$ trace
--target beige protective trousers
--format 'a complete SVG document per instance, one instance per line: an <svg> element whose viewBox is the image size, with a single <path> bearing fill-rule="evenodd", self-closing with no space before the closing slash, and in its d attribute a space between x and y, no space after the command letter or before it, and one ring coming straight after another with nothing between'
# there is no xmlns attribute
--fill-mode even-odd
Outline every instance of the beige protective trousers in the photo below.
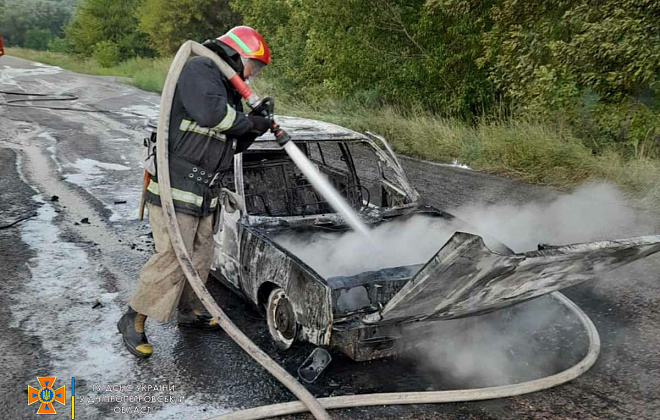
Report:
<svg viewBox="0 0 660 420"><path fill-rule="evenodd" d="M189 284L180 266L170 240L164 215L161 207L147 202L149 221L155 244L156 252L141 269L140 276L136 289L129 305L136 311L162 322L167 322L171 320L176 309L187 311L195 309L202 309L202 305ZM212 216L201 218L177 212L177 219L186 248L201 279L206 280L208 276L213 253L213 237Z"/></svg>

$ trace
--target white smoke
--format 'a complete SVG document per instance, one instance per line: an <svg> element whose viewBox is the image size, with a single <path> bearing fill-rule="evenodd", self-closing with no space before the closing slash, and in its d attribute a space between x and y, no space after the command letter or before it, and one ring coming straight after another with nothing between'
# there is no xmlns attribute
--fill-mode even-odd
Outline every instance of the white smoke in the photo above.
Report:
<svg viewBox="0 0 660 420"><path fill-rule="evenodd" d="M573 365L585 355L587 342L586 337L576 318L571 316L553 299L547 296L490 314L477 317L429 323L421 326L410 324L404 330L404 334L400 342L406 346L402 351L402 358L414 360L417 371L423 376L441 378L443 383L451 387L469 388L495 386L521 382L554 374Z"/></svg>
<svg viewBox="0 0 660 420"><path fill-rule="evenodd" d="M615 187L605 184L590 184L579 188L575 192L544 203L517 205L466 206L451 212L472 226L421 215L380 225L371 231L376 247L357 233L320 233L302 240L296 235L279 236L276 241L291 251L325 277L354 274L366 271L398 266L425 263L443 246L457 229L484 236L489 247L489 237L496 238L516 252L535 250L539 243L558 245L626 237L636 220L635 212L627 206L625 198ZM489 386L518 382L545 376L566 368L581 358L585 349L584 335L576 323L552 298L544 297L487 315L457 320L435 322L426 326L413 324L405 328L402 342L413 345L413 350L403 351L404 357L413 359L422 374L439 375L461 386Z"/></svg>
<svg viewBox="0 0 660 420"><path fill-rule="evenodd" d="M296 255L325 278L336 276L349 275L387 268L425 263L446 243L455 231L451 224L439 219L418 215L402 221L395 221L382 224L371 230L370 239L357 232L351 231L343 233L321 232L308 237L294 234L285 234L273 238L276 242Z"/></svg>
<svg viewBox="0 0 660 420"><path fill-rule="evenodd" d="M460 219L450 222L444 219L418 215L403 220L384 223L371 230L371 240L352 230L344 233L320 232L310 236L295 234L284 234L273 238L276 242L296 255L325 278L346 275L400 266L424 264L458 231L473 233L484 237L486 244L494 251L498 251L495 239L517 252L534 251L540 243L560 245L597 240L616 239L614 232L634 220L633 211L628 207L622 194L613 186L606 184L589 184L577 189L573 194L563 196L548 203L534 203L517 206L513 205L467 206L451 212Z"/></svg>
<svg viewBox="0 0 660 420"><path fill-rule="evenodd" d="M456 215L470 222L476 229L479 234L493 236L517 252L523 252L535 249L539 243L558 245L618 238L612 237L622 230L626 232L635 219L633 209L628 206L622 193L615 187L609 184L595 183L582 186L569 195L564 195L549 203L533 203L520 206L511 205L473 206L466 206L455 211Z"/></svg>

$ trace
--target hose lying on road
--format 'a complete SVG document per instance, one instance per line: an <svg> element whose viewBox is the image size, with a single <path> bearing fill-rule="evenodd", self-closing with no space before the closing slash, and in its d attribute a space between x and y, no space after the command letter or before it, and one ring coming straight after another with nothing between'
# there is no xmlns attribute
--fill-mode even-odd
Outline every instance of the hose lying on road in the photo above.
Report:
<svg viewBox="0 0 660 420"><path fill-rule="evenodd" d="M78 97L74 95L64 94L54 94L34 93L24 92L8 91L0 90L0 94L28 97L26 98L15 99L7 100L3 105L13 104L22 102L55 101L74 101L78 99ZM21 105L24 106L31 106L29 105Z"/></svg>
<svg viewBox="0 0 660 420"><path fill-rule="evenodd" d="M7 91L0 90L0 94L7 95L20 96L23 98L11 99L5 99L5 102L0 102L0 106L14 107L19 108L28 108L49 110L70 111L88 113L130 115L144 118L148 116L128 111L117 111L93 108L79 108L60 106L34 105L33 102L48 102L71 101L76 101L80 97L69 94L49 94L25 92Z"/></svg>
<svg viewBox="0 0 660 420"><path fill-rule="evenodd" d="M369 406L464 402L510 397L534 392L550 388L570 381L578 377L588 370L597 360L600 350L600 339L594 324L578 306L558 291L550 295L557 300L575 314L581 322L587 333L589 341L589 349L584 358L577 364L566 370L551 376L521 383L487 388L443 391L407 392L340 396L336 397L322 398L317 400L327 409L332 409ZM289 402L239 411L211 418L206 420L255 420L306 412L306 406L299 402Z"/></svg>
<svg viewBox="0 0 660 420"><path fill-rule="evenodd" d="M0 226L0 230L7 229L12 227L23 221L33 218L37 216L37 214L36 213L31 215L20 218L9 224Z"/></svg>
<svg viewBox="0 0 660 420"><path fill-rule="evenodd" d="M208 57L214 61L224 75L229 79L237 73L216 54L205 47L192 41L188 41L181 46L174 59L167 76L161 99L157 135L157 157L158 165L161 203L165 216L172 245L184 273L194 291L210 314L214 317L229 336L242 348L292 392L301 402L318 419L330 419L329 415L316 399L291 375L274 361L248 338L243 332L238 329L217 304L206 288L195 268L185 246L176 217L174 205L172 200L169 168L168 133L172 104L177 81L184 66L192 54Z"/></svg>

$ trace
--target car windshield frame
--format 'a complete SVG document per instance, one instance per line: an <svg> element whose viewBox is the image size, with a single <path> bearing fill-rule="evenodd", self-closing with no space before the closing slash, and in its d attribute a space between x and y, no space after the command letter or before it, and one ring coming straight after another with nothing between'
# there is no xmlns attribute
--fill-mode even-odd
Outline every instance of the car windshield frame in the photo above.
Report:
<svg viewBox="0 0 660 420"><path fill-rule="evenodd" d="M383 137L368 133L364 135L347 130L347 132L356 135L351 137L345 136L326 138L319 136L307 139L298 138L293 142L298 145L311 144L338 144L361 144L366 146L381 166L381 172L383 167L390 169L396 179L392 180L383 176L380 178L405 199L405 204L393 205L388 207L374 206L364 209L359 213L368 218L374 218L382 213L415 206L419 198L419 194L411 185L396 156ZM273 216L248 214L247 209L243 208L241 215L243 220L249 225L265 225L296 224L296 222L315 223L322 221L326 223L343 224L342 220L336 212L326 212L317 214L299 215L285 215ZM274 140L259 139L245 152L234 156L234 177L235 191L245 203L246 198L245 191L244 157L245 153L274 152L281 152L282 148ZM375 139L385 146L385 150L377 145Z"/></svg>

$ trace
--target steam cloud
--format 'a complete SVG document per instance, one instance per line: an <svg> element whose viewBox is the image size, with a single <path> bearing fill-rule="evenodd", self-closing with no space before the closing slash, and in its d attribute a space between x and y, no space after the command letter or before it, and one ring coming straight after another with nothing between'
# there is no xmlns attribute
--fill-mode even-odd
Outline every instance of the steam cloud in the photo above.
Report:
<svg viewBox="0 0 660 420"><path fill-rule="evenodd" d="M272 238L278 243L295 254L324 277L348 275L385 268L426 263L447 242L456 231L463 231L483 236L487 245L497 253L497 240L506 245L516 252L534 251L539 243L559 245L605 239L610 239L615 227L623 225L633 220L633 212L626 204L624 196L614 187L607 184L590 184L577 189L573 194L561 197L549 203L534 203L521 206L506 205L478 206L467 206L452 212L461 220L450 222L421 215L414 216L405 220L381 224L372 230L370 241L357 232L338 233L324 232L308 237L286 234Z"/></svg>
<svg viewBox="0 0 660 420"><path fill-rule="evenodd" d="M414 348L405 354L407 358L414 359L420 370L433 375L440 375L459 386L485 387L525 381L556 373L571 366L584 356L587 342L575 318L569 317L565 310L549 297L543 297L484 316L432 323L425 327L424 335L410 326L405 329L404 340ZM562 196L548 203L533 203L521 206L508 205L468 206L455 210L454 214L470 222L478 234L497 238L516 252L532 251L540 243L558 245L626 237L637 221L635 212L628 206L622 193L610 184L586 184L569 195Z"/></svg>
<svg viewBox="0 0 660 420"><path fill-rule="evenodd" d="M496 238L516 252L534 250L539 243L558 245L616 238L635 220L634 213L626 204L625 197L614 187L607 184L589 184L547 203L535 203L519 206L509 205L467 206L451 212L471 226L456 221L452 223L419 215L406 220L385 223L372 230L373 244L357 233L321 233L305 239L292 235L279 236L275 240L298 256L324 277L353 274L390 267L425 263L442 247L455 231L460 230L483 236L488 246L494 247L492 238ZM484 316L420 325L412 324L405 328L403 341L414 348L403 353L406 357L414 359L421 371L455 381L457 385L487 386L518 382L551 374L567 367L581 357L585 347L579 345L579 327L564 328L572 319L548 297L544 297Z"/></svg>
<svg viewBox="0 0 660 420"><path fill-rule="evenodd" d="M554 374L573 365L584 356L588 342L577 319L571 316L548 295L493 313L477 317L422 324L411 324L405 328L403 338L400 342L406 345L401 355L406 359L415 361L416 369L421 376L432 378L442 378L442 383L449 388L484 387L518 383Z"/></svg>
<svg viewBox="0 0 660 420"><path fill-rule="evenodd" d="M365 238L362 234L352 231L344 233L325 232L316 234L310 237L302 238L298 235L284 234L273 239L296 255L325 278L336 276L349 275L385 268L425 263L443 246L455 231L450 224L424 216L414 216L407 220L381 224L371 230L371 239Z"/></svg>
<svg viewBox="0 0 660 420"><path fill-rule="evenodd" d="M476 228L477 234L493 236L517 252L523 252L535 249L539 243L558 245L618 238L612 237L619 228L630 224L634 219L634 212L626 203L625 197L617 188L609 184L598 183L584 185L575 190L572 194L563 196L547 204L533 203L521 206L505 205L496 205L485 207L469 206L461 208L454 213L458 216L468 221Z"/></svg>

